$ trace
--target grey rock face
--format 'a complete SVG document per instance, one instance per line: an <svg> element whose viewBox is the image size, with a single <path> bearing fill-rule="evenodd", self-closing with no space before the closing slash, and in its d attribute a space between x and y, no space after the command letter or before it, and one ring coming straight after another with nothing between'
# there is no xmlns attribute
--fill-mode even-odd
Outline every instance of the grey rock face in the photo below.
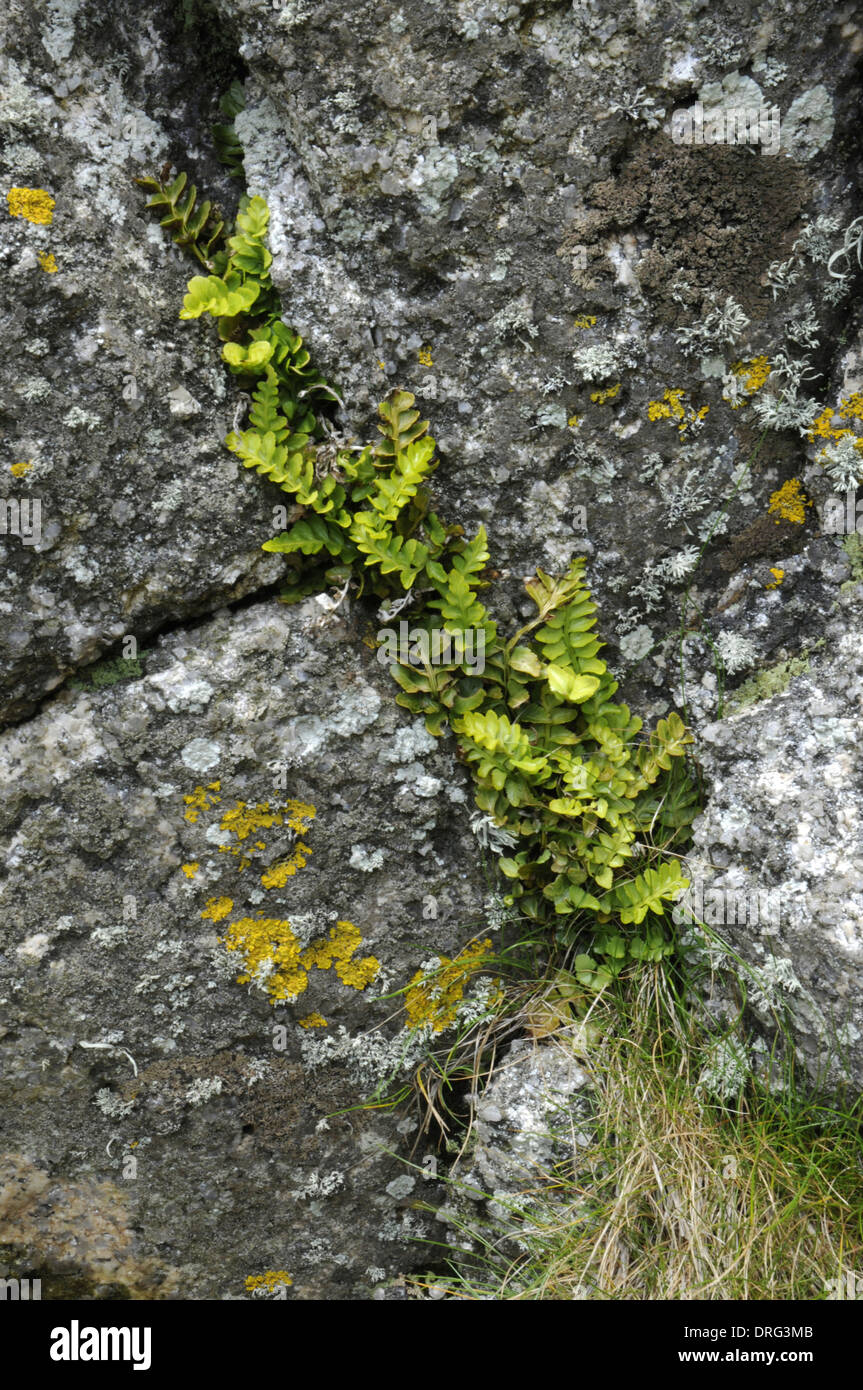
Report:
<svg viewBox="0 0 863 1390"><path fill-rule="evenodd" d="M286 612L269 597L283 562L260 551L283 495L241 472L221 443L240 406L213 335L176 317L191 267L147 215L133 179L174 163L232 216L238 191L218 166L208 131L219 93L241 77L248 102L237 124L250 189L270 203L274 270L287 315L345 399L337 429L366 437L376 401L395 384L415 392L441 447L435 506L448 521L489 527L496 615L512 621L526 608L521 576L587 554L611 661L635 710L649 719L677 701L696 725L710 793L693 857L721 888L752 879L781 891L780 929L736 929L733 939L763 980L751 1003L768 1027L777 1001L787 1006L812 1075L863 1080L859 1035L858 683L850 556L823 521L835 481L785 396L835 406L863 383L857 326L835 269L856 270L859 158L853 76L863 37L853 12L798 0L778 21L741 6L570 4L186 0L106 7L97 0L9 0L0 19L0 255L6 352L0 371L1 718L20 722L0 737L5 877L0 932L3 1260L44 1270L54 1293L234 1298L293 1279L293 1297L364 1297L390 1274L427 1262L406 1239L438 1232L412 1206L435 1192L415 1176L411 1115L359 1108L385 1078L404 1079L430 1037L406 1032L403 991L418 970L489 930L484 881L468 825L471 791L451 752L394 708L392 685L362 641L373 612L356 603ZM782 119L778 149L673 142L674 111L767 107ZM771 701L719 723L715 649L724 659L726 693L759 668L806 653L825 638L808 676ZM477 1173L502 1191L520 1149L520 1093L487 1096ZM771 495L795 475L815 503L799 523L767 511ZM133 636L139 663L88 675L80 669ZM301 866L287 802L317 807ZM680 602L687 585L701 616L679 648ZM772 413L760 370L786 358ZM271 992L301 980L295 1004Z"/></svg>
<svg viewBox="0 0 863 1390"><path fill-rule="evenodd" d="M702 905L701 918L736 949L752 970L744 975L749 1005L767 1030L786 1029L814 1082L857 1091L863 1071L863 1007L860 990L860 942L863 935L863 850L858 809L863 781L860 738L863 731L863 659L859 639L862 608L859 586L850 586L824 631L824 649L812 656L808 672L792 678L786 690L699 730L702 761L708 780L708 805L696 824L690 863L692 906ZM685 917L685 899L678 910Z"/></svg>
<svg viewBox="0 0 863 1390"><path fill-rule="evenodd" d="M814 512L805 529L765 514L771 493L794 471L816 487L825 470L797 429L766 432L741 405L747 394L734 362L809 356L821 377L798 388L831 403L842 373L832 345L847 320L826 265L857 209L846 136L854 120L838 74L851 70L861 39L856 25L824 25L822 11L801 2L781 30L739 10L717 15L683 3L524 6L465 0L445 6L400 2L272 6L261 0L220 0L220 10L236 24L247 76L247 109L238 119L250 188L273 208L274 273L290 316L342 390L354 427L364 427L375 399L394 383L414 391L445 454L437 486L461 521L488 524L502 602L514 616L524 602L518 579L537 564L559 569L574 552L586 552L614 661L634 680L641 708L662 687L656 710L666 705L680 600L705 539L714 539L695 576L696 599L720 630L731 576L759 587L818 530ZM761 145L674 143L675 113L764 110L769 120ZM753 659L766 661L785 641L782 631L758 632ZM692 642L699 677L714 666L707 643ZM796 625L797 639L820 632L815 611ZM827 586L809 585L805 605L817 611ZM826 208L836 223L828 234L815 220ZM664 395L668 390L685 393L674 415Z"/></svg>
<svg viewBox="0 0 863 1390"><path fill-rule="evenodd" d="M222 444L236 405L215 345L200 334L180 334L177 315L189 269L143 209L144 199L131 180L159 168L177 143L177 125L189 117L177 97L181 77L166 25L173 7L154 5L143 28L138 6L113 11L107 25L99 4L15 3L5 7L0 130L4 197L0 223L4 338L15 346L0 375L0 427L3 449L0 495L16 507L0 533L5 579L0 629L4 654L0 717L19 717L66 675L130 634L140 642L160 623L247 593L276 579L279 563L260 552L255 537L270 525L267 498L239 473ZM49 194L48 223L12 213L15 187Z"/></svg>
<svg viewBox="0 0 863 1390"><path fill-rule="evenodd" d="M58 1287L134 1288L137 1277L184 1297L243 1297L246 1277L287 1269L300 1296L356 1297L405 1264L404 1238L424 1229L404 1198L417 1181L394 1156L416 1125L405 1113L355 1108L391 1077L403 1083L429 1038L407 1032L402 990L426 961L459 951L481 909L474 856L465 849L467 810L464 781L423 727L398 717L380 665L338 625L323 627L314 601L305 613L262 603L162 642L145 677L90 694L62 694L45 713L2 736L1 764L5 773L2 998L2 1150L16 1155L14 1172L71 1174L76 1192L107 1182L112 1219L143 1233L114 1251L111 1268L67 1251L41 1226L11 1242L14 1254L47 1269ZM264 922L267 960L226 944L232 922L245 941ZM321 944L344 941L348 921L357 932L329 961ZM318 814L298 835L288 822L311 808ZM282 978L295 999L272 999Z"/></svg>

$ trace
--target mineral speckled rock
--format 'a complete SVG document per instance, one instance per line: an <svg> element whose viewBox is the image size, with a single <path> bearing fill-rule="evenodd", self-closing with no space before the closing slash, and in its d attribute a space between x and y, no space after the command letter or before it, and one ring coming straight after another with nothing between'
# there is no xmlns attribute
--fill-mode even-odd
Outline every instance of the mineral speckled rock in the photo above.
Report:
<svg viewBox="0 0 863 1390"><path fill-rule="evenodd" d="M395 382L414 391L444 451L436 486L460 519L488 524L501 601L515 614L524 601L517 578L535 566L561 567L574 551L587 553L612 657L634 679L641 707L674 665L680 596L702 543L713 538L695 580L698 606L720 601L730 572L743 569L761 582L819 531L815 512L802 528L773 523L755 545L746 534L788 475L824 477L798 430L764 431L729 398L728 376L735 361L808 353L820 378L802 389L832 403L843 375L837 343L848 323L847 299L837 304L827 262L857 210L856 114L840 76L856 69L863 36L854 18L801 1L783 12L782 24L741 7L714 12L687 3L522 5L475 0L271 6L263 0L219 0L220 11L234 24L247 73L247 110L237 119L250 186L271 205L274 272L289 314L339 384L354 425L364 425L375 398ZM672 114L697 104L708 113L720 106L775 109L782 140L763 146L674 144ZM791 259L803 228L825 213L835 219L829 250L813 245L780 293L767 272ZM667 390L682 390L690 424L648 415ZM639 625L649 632L650 663L625 641ZM735 331L721 313L730 297L742 316ZM764 632L757 657L768 660L777 642ZM713 665L704 642L693 654L703 672ZM814 614L799 635L819 635Z"/></svg>
<svg viewBox="0 0 863 1390"><path fill-rule="evenodd" d="M361 1109L383 1077L406 1075L423 1041L406 1035L403 990L417 970L487 929L486 886L468 821L472 790L451 749L395 709L392 684L363 641L378 621L369 600L283 611L269 592L284 562L260 551L284 495L242 472L221 444L241 405L213 333L176 318L191 266L149 216L133 179L174 165L232 218L240 188L218 164L209 130L221 92L241 80L247 105L237 120L249 189L269 202L274 275L287 315L345 401L332 424L345 439L369 436L376 401L395 384L414 392L441 446L434 507L450 522L489 527L493 611L506 622L530 611L521 578L586 553L608 657L634 710L649 721L677 702L694 724L708 795L691 862L731 889L750 879L782 891L779 931L739 928L733 941L761 980L749 1001L765 1028L785 1005L811 1075L860 1089L859 680L860 553L824 524L836 478L784 394L831 408L863 385L854 285L860 166L855 80L863 36L854 8L794 0L779 13L742 4L379 0L182 0L8 0L0 20L0 241L5 349L0 375L1 717L17 722L0 740L5 874L0 920L3 1263L45 1272L45 1295L242 1298L290 1273L292 1297L360 1297L433 1259L408 1238L441 1234L414 1206L441 1193L416 1174L418 1122L410 1110ZM765 104L782 118L778 150L673 143L673 112ZM266 914L292 925L280 969L308 977L296 1004L273 1006L260 959L250 981L221 936ZM505 1189L520 1150L518 1094L488 1095L475 1171ZM718 721L751 680L774 687L810 663L782 694ZM809 502L798 521L769 511L770 497L796 476ZM284 802L316 806L301 865ZM547 1048L512 1060L536 1100L534 1066L558 1066ZM238 803L272 808L240 839ZM784 359L775 406L757 414ZM680 599L691 585L683 642Z"/></svg>
<svg viewBox="0 0 863 1390"><path fill-rule="evenodd" d="M19 717L69 673L131 633L141 640L160 623L255 589L275 579L280 565L258 549L271 515L267 496L245 479L222 443L236 405L216 344L200 333L184 332L176 317L190 269L148 215L134 177L151 173L192 138L188 104L196 85L183 76L178 14L171 5L138 7L114 8L106 25L101 4L10 2L4 6L0 127L2 307L4 341L14 345L0 370L0 499L40 506L39 526L25 539L6 524L0 537L4 574L0 629L4 657L0 696L0 717ZM11 215L8 191L21 186L44 191L53 199L49 223ZM211 155L208 173L220 193L219 167Z"/></svg>
<svg viewBox="0 0 863 1390"><path fill-rule="evenodd" d="M428 959L459 952L483 908L464 783L447 748L397 712L383 668L337 624L323 627L313 600L302 614L270 602L173 635L158 646L146 676L91 693L63 693L46 712L0 737L5 778L2 997L2 1151L31 1166L45 1189L57 1174L84 1206L86 1191L104 1192L105 1220L129 1229L107 1263L58 1239L54 1222L17 1220L3 1237L3 1256L46 1269L58 1287L134 1294L140 1282L159 1298L162 1280L182 1297L245 1297L245 1278L270 1270L290 1270L297 1297L361 1297L409 1260L405 1239L426 1229L397 1184L417 1185L405 1163L417 1134L410 1110L355 1109L391 1076L404 1081L418 1052L405 1024L403 989ZM380 962L372 984L345 983L332 963L308 964L307 985L294 1003L272 1004L265 978L238 985L245 957L221 944L232 922L263 918L287 923L303 948L353 922L362 938L349 963ZM301 838L271 815L289 801L318 811ZM305 864L262 884L274 866L289 864L299 844Z"/></svg>
<svg viewBox="0 0 863 1390"><path fill-rule="evenodd" d="M858 637L863 610L860 585L849 585L824 629L825 645L811 656L807 670L788 679L786 689L698 730L708 795L706 809L696 822L693 850L689 857L693 902L701 903L703 919L735 948L750 969L743 974L749 1006L770 1034L783 1030L815 1083L856 1092L863 1077L863 1010L860 987L860 943L863 936L863 849L859 809L863 783L863 658Z"/></svg>

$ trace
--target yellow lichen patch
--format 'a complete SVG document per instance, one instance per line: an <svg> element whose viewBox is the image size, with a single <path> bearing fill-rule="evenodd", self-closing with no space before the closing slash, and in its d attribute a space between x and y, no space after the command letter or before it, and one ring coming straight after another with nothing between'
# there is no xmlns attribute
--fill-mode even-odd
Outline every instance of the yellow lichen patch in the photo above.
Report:
<svg viewBox="0 0 863 1390"><path fill-rule="evenodd" d="M186 820L192 823L197 822L200 812L219 802L221 798L207 794L214 790L218 790L220 783L209 784L207 789L201 786L196 787L192 794L183 796L183 799L187 806L187 810L184 814Z"/></svg>
<svg viewBox="0 0 863 1390"><path fill-rule="evenodd" d="M313 942L303 951L289 922L272 918L243 918L231 924L227 936L223 939L226 949L243 951L243 972L237 976L237 982L242 984L254 980L264 984L273 1003L293 1000L307 988L309 971L314 968L325 970L334 967L341 983L361 991L378 975L380 964L373 956L354 961L353 956L361 944L361 934L353 923L340 921L330 932L328 938Z"/></svg>
<svg viewBox="0 0 863 1390"><path fill-rule="evenodd" d="M245 802L238 802L233 808L225 812L220 823L221 830L234 834L239 841L243 841L255 830L263 828L269 829L284 822L280 810L271 811L269 803L259 803L251 807Z"/></svg>
<svg viewBox="0 0 863 1390"><path fill-rule="evenodd" d="M185 864L181 866L183 872L188 879L193 879L199 868L199 862L196 861Z"/></svg>
<svg viewBox="0 0 863 1390"><path fill-rule="evenodd" d="M53 253L42 251L38 251L37 256L41 268L47 273L52 274L58 272L58 265Z"/></svg>
<svg viewBox="0 0 863 1390"><path fill-rule="evenodd" d="M281 1286L290 1287L294 1283L290 1274L283 1270L275 1271L271 1270L259 1275L251 1275L246 1278L245 1285L247 1291L252 1292L265 1289L271 1293Z"/></svg>
<svg viewBox="0 0 863 1390"><path fill-rule="evenodd" d="M12 187L7 194L8 211L12 217L22 217L35 224L48 225L52 222L55 199L44 190L19 187Z"/></svg>
<svg viewBox="0 0 863 1390"><path fill-rule="evenodd" d="M740 378L742 387L748 397L758 392L763 386L769 377L771 369L768 359L765 354L754 358L743 360L732 363L731 368L732 373ZM738 408L745 402L739 401L732 408Z"/></svg>
<svg viewBox="0 0 863 1390"><path fill-rule="evenodd" d="M621 383L617 382L611 387L591 393L590 398L591 402L601 405L617 398L621 389Z"/></svg>
<svg viewBox="0 0 863 1390"><path fill-rule="evenodd" d="M253 981L264 983L273 1003L292 1001L308 987L308 976L301 959L300 943L287 921L271 918L252 918L246 917L232 923L223 941L228 951L240 951L243 956L243 967L237 978L237 983L243 984Z"/></svg>
<svg viewBox="0 0 863 1390"><path fill-rule="evenodd" d="M362 942L360 930L350 921L338 921L335 927L331 929L327 938L311 944L303 954L303 962L309 969L315 966L323 970L334 966L337 974L343 983L359 990L363 989L374 980L380 969L380 962L372 956L356 961L352 958Z"/></svg>
<svg viewBox="0 0 863 1390"><path fill-rule="evenodd" d="M812 506L812 502L806 497L799 479L793 478L788 480L776 491L772 493L769 502L769 513L775 515L777 525L782 519L801 526L805 521L805 509Z"/></svg>
<svg viewBox="0 0 863 1390"><path fill-rule="evenodd" d="M318 1028L328 1026L327 1020L318 1012L314 1012L299 1020L299 1025L305 1029Z"/></svg>
<svg viewBox="0 0 863 1390"><path fill-rule="evenodd" d="M233 900L227 897L216 898L214 897L208 900L206 908L200 913L201 917L216 922L220 921L229 915L233 908Z"/></svg>
<svg viewBox="0 0 863 1390"><path fill-rule="evenodd" d="M415 1028L430 1026L433 1032L441 1032L456 1020L463 997L465 987L475 973L482 969L484 960L492 948L491 939L471 943L453 959L439 955L439 968L434 970L419 970L412 979L406 994L405 1006L409 1025Z"/></svg>
<svg viewBox="0 0 863 1390"><path fill-rule="evenodd" d="M591 315L583 314L574 319L574 327L577 329L584 329L592 327L596 324L596 317Z"/></svg>
<svg viewBox="0 0 863 1390"><path fill-rule="evenodd" d="M33 465L31 461L23 461L10 465L10 472L14 477L19 478L24 476L32 469Z"/></svg>
<svg viewBox="0 0 863 1390"><path fill-rule="evenodd" d="M655 400L648 402L648 418L652 421L663 419L669 419L677 422L678 431L682 435L690 425L698 425L709 411L709 406L704 406L697 410L688 403L684 404L685 393L683 389L665 389L662 401Z"/></svg>
<svg viewBox="0 0 863 1390"><path fill-rule="evenodd" d="M261 883L265 889L285 886L288 878L296 874L297 870L305 866L308 857L312 852L310 848L300 841L294 848L290 857L274 865L261 876Z"/></svg>
<svg viewBox="0 0 863 1390"><path fill-rule="evenodd" d="M863 392L854 392L849 397L841 399L839 410L839 415L843 418L848 419L850 418L863 420Z"/></svg>
<svg viewBox="0 0 863 1390"><path fill-rule="evenodd" d="M577 415L573 415L567 420L568 427L573 429L577 429L580 423L580 419Z"/></svg>
<svg viewBox="0 0 863 1390"><path fill-rule="evenodd" d="M773 582L768 583L765 587L769 590L775 589L779 587L783 581L785 572L782 568L777 568L771 567L770 572L774 577Z"/></svg>
<svg viewBox="0 0 863 1390"><path fill-rule="evenodd" d="M681 401L685 393L682 389L677 390L667 389L662 402L654 400L648 403L648 418L653 421L663 418L682 418L685 414Z"/></svg>
<svg viewBox="0 0 863 1390"><path fill-rule="evenodd" d="M418 360L421 365L429 367L433 366L433 361L431 349L430 345L426 345L418 352Z"/></svg>
<svg viewBox="0 0 863 1390"><path fill-rule="evenodd" d="M827 405L815 419L807 437L811 443L822 437L831 444L843 438L851 438L857 451L863 453L863 437L859 437L853 429L834 426L834 409ZM852 393L849 397L841 399L838 411L839 417L846 419L863 419L863 393ZM818 456L819 460L824 459L826 448Z"/></svg>
<svg viewBox="0 0 863 1390"><path fill-rule="evenodd" d="M299 835L306 833L316 815L316 809L313 805L290 799L285 805L288 825Z"/></svg>
<svg viewBox="0 0 863 1390"><path fill-rule="evenodd" d="M243 871L251 862L251 848L263 852L267 844L259 838L247 850L240 847L253 831L286 825L298 835L307 831L316 813L314 806L295 800L290 800L283 805L272 808L269 802L252 805L245 802L237 802L233 808L224 813L220 825L222 831L235 836L239 845L219 845L219 852L232 854L239 859L238 872ZM289 875L306 861L300 859L295 861L292 870L280 864L278 872L284 871L284 876L265 884L266 887L281 886ZM306 854L312 853L307 847L303 847Z"/></svg>

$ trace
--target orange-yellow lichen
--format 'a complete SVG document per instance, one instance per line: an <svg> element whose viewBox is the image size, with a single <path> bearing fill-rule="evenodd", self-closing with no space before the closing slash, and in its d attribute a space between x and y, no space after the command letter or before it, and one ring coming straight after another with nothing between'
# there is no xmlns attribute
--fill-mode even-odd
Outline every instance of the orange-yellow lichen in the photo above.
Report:
<svg viewBox="0 0 863 1390"><path fill-rule="evenodd" d="M309 969L314 965L321 969L327 969L334 965L337 974L343 983L361 991L374 980L380 969L380 962L374 957L368 957L358 960L353 959L355 953L362 943L361 935L357 927L349 921L338 921L335 927L330 930L328 938L311 944L303 956L303 961Z"/></svg>
<svg viewBox="0 0 863 1390"><path fill-rule="evenodd" d="M731 368L732 373L742 379L741 384L747 397L755 394L763 387L771 372L769 361L765 354L751 359L742 360L732 363ZM732 408L736 409L741 407L745 402L737 401Z"/></svg>
<svg viewBox="0 0 863 1390"><path fill-rule="evenodd" d="M380 963L373 956L354 961L353 957L361 942L360 932L352 923L339 921L327 938L314 942L303 950L288 921L271 918L246 918L232 923L223 942L229 951L239 950L244 954L243 969L236 979L240 984L255 980L264 983L273 1003L293 1000L308 987L308 971L314 968L325 970L334 967L342 983L358 990L365 989L379 973Z"/></svg>
<svg viewBox="0 0 863 1390"><path fill-rule="evenodd" d="M58 272L58 265L53 253L42 251L38 251L37 256L40 265L43 270L50 274Z"/></svg>
<svg viewBox="0 0 863 1390"><path fill-rule="evenodd" d="M669 389L665 390L662 401L653 400L648 403L648 420L670 419L677 422L678 431L682 435L690 425L700 423L709 411L709 406L705 405L698 410L688 404L684 405L685 391L681 389Z"/></svg>
<svg viewBox="0 0 863 1390"><path fill-rule="evenodd" d="M783 581L785 573L784 569L771 567L770 572L774 577L774 581L765 585L766 589L770 590L778 588Z"/></svg>
<svg viewBox="0 0 863 1390"><path fill-rule="evenodd" d="M271 918L255 918L245 917L231 924L223 941L227 951L240 951L243 956L243 967L236 979L241 984L253 981L263 982L273 1003L293 1000L308 987L308 974L302 963L300 943L287 921Z"/></svg>
<svg viewBox="0 0 863 1390"><path fill-rule="evenodd" d="M193 879L199 868L199 862L193 862L187 863L181 866L183 872L188 879Z"/></svg>
<svg viewBox="0 0 863 1390"><path fill-rule="evenodd" d="M777 490L771 494L769 501L769 514L774 514L778 525L782 519L801 526L805 521L805 509L812 506L811 500L807 499L798 478L789 479Z"/></svg>
<svg viewBox="0 0 863 1390"><path fill-rule="evenodd" d="M234 835L240 844L236 845L220 845L219 851L239 858L238 871L241 871L251 863L251 855L239 846L253 831L286 825L298 835L305 833L316 815L314 806L295 800L290 800L283 805L272 808L269 802L252 805L241 801L224 813L220 825L222 831ZM256 840L252 848L263 851L267 848L264 840Z"/></svg>
<svg viewBox="0 0 863 1390"><path fill-rule="evenodd" d="M574 429L578 428L580 423L580 419L577 415L573 415L569 417L567 423L570 428Z"/></svg>
<svg viewBox="0 0 863 1390"><path fill-rule="evenodd" d="M252 831L261 828L268 829L282 824L282 817L278 811L271 811L269 803L259 803L252 807L243 802L237 802L235 807L225 812L221 820L221 829L234 834L240 841L245 840Z"/></svg>
<svg viewBox="0 0 863 1390"><path fill-rule="evenodd" d="M433 366L433 361L431 349L430 345L426 345L418 352L418 360L420 364L429 367Z"/></svg>
<svg viewBox="0 0 863 1390"><path fill-rule="evenodd" d="M453 959L439 955L439 968L431 971L419 970L412 979L406 993L405 1005L409 1026L416 1028L429 1025L434 1033L441 1032L456 1020L463 997L465 987L473 975L483 968L483 964L492 948L491 939L471 943Z"/></svg>
<svg viewBox="0 0 863 1390"><path fill-rule="evenodd" d="M863 419L863 392L854 392L849 397L841 399L839 410L839 415L843 418Z"/></svg>
<svg viewBox="0 0 863 1390"><path fill-rule="evenodd" d="M312 850L302 842L298 842L291 853L290 857L272 866L261 877L261 883L265 889L285 886L289 877L295 875L298 870L306 865L307 857L312 854Z"/></svg>
<svg viewBox="0 0 863 1390"><path fill-rule="evenodd" d="M25 476L33 467L32 461L23 461L10 465L10 473L17 478Z"/></svg>
<svg viewBox="0 0 863 1390"><path fill-rule="evenodd" d="M220 803L221 797L207 794L220 789L220 782L216 782L206 787L198 786L191 795L185 795L183 799L188 808L184 814L186 820L192 823L197 822L200 812L209 809L212 805Z"/></svg>
<svg viewBox="0 0 863 1390"><path fill-rule="evenodd" d="M12 217L22 217L35 224L48 225L52 222L55 199L44 190L19 187L11 187L7 194L8 211Z"/></svg>
<svg viewBox="0 0 863 1390"><path fill-rule="evenodd" d="M218 898L214 897L208 900L206 908L200 913L201 917L216 922L223 920L233 909L233 900L227 897Z"/></svg>
<svg viewBox="0 0 863 1390"><path fill-rule="evenodd" d="M291 1276L286 1270L270 1271L260 1275L249 1275L245 1281L245 1287L248 1292L254 1292L260 1289L265 1289L270 1293L274 1292L280 1286L290 1287L294 1283Z"/></svg>
<svg viewBox="0 0 863 1390"><path fill-rule="evenodd" d="M594 326L596 322L596 317L591 315L583 314L574 319L574 327L578 329L586 329Z"/></svg>
<svg viewBox="0 0 863 1390"><path fill-rule="evenodd" d="M327 1020L318 1012L314 1012L299 1020L299 1025L305 1029L328 1027Z"/></svg>
<svg viewBox="0 0 863 1390"><path fill-rule="evenodd" d="M851 438L857 451L863 453L863 437L858 436L853 429L834 426L834 409L827 405L816 417L807 437L811 443L822 437L831 444L843 438ZM844 419L863 419L863 393L856 392L840 400L838 415ZM825 457L826 448L818 456L819 461Z"/></svg>
<svg viewBox="0 0 863 1390"><path fill-rule="evenodd" d="M602 405L614 399L619 395L621 388L621 383L617 382L611 387L591 393L590 398L591 402Z"/></svg>

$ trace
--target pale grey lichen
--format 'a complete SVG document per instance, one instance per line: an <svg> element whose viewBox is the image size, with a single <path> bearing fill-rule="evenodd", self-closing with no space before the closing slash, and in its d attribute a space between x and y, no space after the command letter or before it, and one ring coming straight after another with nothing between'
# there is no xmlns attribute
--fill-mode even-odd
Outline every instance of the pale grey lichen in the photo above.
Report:
<svg viewBox="0 0 863 1390"><path fill-rule="evenodd" d="M837 440L830 440L818 458L831 478L842 492L856 488L863 472L863 456L850 435L843 435Z"/></svg>
<svg viewBox="0 0 863 1390"><path fill-rule="evenodd" d="M640 624L631 632L621 638L618 645L622 657L628 662L636 663L643 659L650 651L654 644L654 636L652 630L645 624Z"/></svg>
<svg viewBox="0 0 863 1390"><path fill-rule="evenodd" d="M658 129L665 114L665 107L658 106L656 100L647 94L646 88L639 86L634 93L622 92L619 100L609 103L609 112L613 114L619 112L627 115L631 120L643 123L650 130Z"/></svg>
<svg viewBox="0 0 863 1390"><path fill-rule="evenodd" d="M134 1110L135 1104L134 1100L126 1102L108 1088L101 1088L96 1094L94 1099L97 1106L106 1117L119 1119L127 1117Z"/></svg>
<svg viewBox="0 0 863 1390"><path fill-rule="evenodd" d="M211 1077L207 1078L201 1077L192 1082L185 1091L185 1099L190 1105L195 1106L204 1104L223 1091L222 1077Z"/></svg>
<svg viewBox="0 0 863 1390"><path fill-rule="evenodd" d="M762 426L778 431L786 429L795 429L805 435L811 428L819 407L818 402L810 397L799 398L795 388L789 387L780 398L766 392L760 393L752 403L752 409L758 421Z"/></svg>
<svg viewBox="0 0 863 1390"><path fill-rule="evenodd" d="M475 810L470 816L470 826L479 843L485 848L490 848L492 852L501 855L508 848L515 846L518 842L518 837L498 825L492 817Z"/></svg>
<svg viewBox="0 0 863 1390"><path fill-rule="evenodd" d="M78 406L73 406L63 418L63 422L69 429L86 429L89 434L98 429L102 422L101 417L93 412L89 412Z"/></svg>
<svg viewBox="0 0 863 1390"><path fill-rule="evenodd" d="M292 1189L290 1194L292 1198L298 1201L328 1197L344 1186L345 1174L338 1170L332 1170L328 1173L322 1174L316 1169L308 1174L300 1172L294 1180L298 1182L298 1186Z"/></svg>
<svg viewBox="0 0 863 1390"><path fill-rule="evenodd" d="M791 341L813 350L818 346L820 331L820 326L811 301L806 301L796 316L787 326L786 335Z"/></svg>
<svg viewBox="0 0 863 1390"><path fill-rule="evenodd" d="M615 345L608 343L603 343L577 348L572 355L576 369L584 380L590 382L599 382L621 374L623 365L634 365L634 361L623 355Z"/></svg>
<svg viewBox="0 0 863 1390"><path fill-rule="evenodd" d="M731 1035L718 1039L711 1047L696 1084L696 1094L726 1102L733 1100L744 1087L751 1073L751 1066L744 1045Z"/></svg>
<svg viewBox="0 0 863 1390"><path fill-rule="evenodd" d="M728 631L722 631L717 638L716 645L725 667L726 672L730 675L749 668L757 661L758 653L751 639L742 634Z"/></svg>
<svg viewBox="0 0 863 1390"><path fill-rule="evenodd" d="M682 580L692 572L698 563L700 552L696 546L687 546L661 561L657 568L673 582L678 582Z"/></svg>
<svg viewBox="0 0 863 1390"><path fill-rule="evenodd" d="M781 145L784 152L801 161L810 160L827 145L832 138L835 126L832 98L825 87L819 84L803 94L795 100L782 120L781 127Z"/></svg>
<svg viewBox="0 0 863 1390"><path fill-rule="evenodd" d="M734 343L745 331L749 324L749 319L742 308L730 295L720 304L715 294L711 293L707 301L709 306L698 323L675 330L675 338L678 345L686 354L703 353L709 350L716 350Z"/></svg>

